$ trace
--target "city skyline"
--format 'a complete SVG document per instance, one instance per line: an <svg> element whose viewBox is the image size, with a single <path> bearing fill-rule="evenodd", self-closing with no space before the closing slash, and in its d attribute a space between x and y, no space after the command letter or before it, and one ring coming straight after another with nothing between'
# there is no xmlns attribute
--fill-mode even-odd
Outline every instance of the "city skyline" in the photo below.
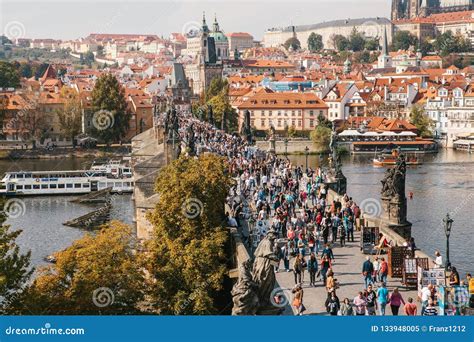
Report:
<svg viewBox="0 0 474 342"><path fill-rule="evenodd" d="M390 17L390 0L363 0L356 3L345 0L330 0L300 1L291 4L293 10L288 12L288 3L281 1L271 2L267 0L262 0L255 3L248 1L215 1L199 2L191 0L167 1L142 1L132 4L120 1L102 0L97 3L90 1L78 2L74 0L61 2L55 1L36 3L21 0L16 2L2 0L0 4L0 26L4 35L13 23L21 38L49 38L66 40L84 37L91 33L128 33L153 34L167 36L173 32L186 32L188 28L200 23L204 11L209 24L213 21L215 13L224 32L244 31L250 33L258 40L262 39L265 29L275 27L310 24L339 19L370 17ZM256 13L265 13L269 15L256 15L248 12L252 11ZM248 21L249 17L259 19L255 21ZM34 10L25 11L26 6L31 9L33 5ZM45 26L45 22L55 24ZM339 10L334 11L335 4ZM271 3L271 13L268 9Z"/></svg>

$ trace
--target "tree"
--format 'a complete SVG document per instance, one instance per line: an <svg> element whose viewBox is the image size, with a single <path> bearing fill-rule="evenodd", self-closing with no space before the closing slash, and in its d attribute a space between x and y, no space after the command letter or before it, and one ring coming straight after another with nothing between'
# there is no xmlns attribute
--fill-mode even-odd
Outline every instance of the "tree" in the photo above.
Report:
<svg viewBox="0 0 474 342"><path fill-rule="evenodd" d="M418 44L418 39L408 31L399 31L394 34L392 41L392 51L404 50L408 50L411 46L417 46Z"/></svg>
<svg viewBox="0 0 474 342"><path fill-rule="evenodd" d="M135 314L140 312L139 305L143 301L144 285L144 275L136 253L137 241L131 227L117 221L113 221L107 225L103 227L97 235L88 234L74 242L72 246L63 251L55 253L56 264L42 269L32 285L26 292L16 310L21 314L26 306L29 313L63 315Z"/></svg>
<svg viewBox="0 0 474 342"><path fill-rule="evenodd" d="M452 53L460 53L470 51L471 45L469 41L462 36L458 35L454 36L451 31L447 31L437 36L435 41L434 46L442 56L446 56Z"/></svg>
<svg viewBox="0 0 474 342"><path fill-rule="evenodd" d="M293 51L297 51L301 49L301 44L299 40L295 37L292 37L285 41L286 42L282 45L288 50L291 48Z"/></svg>
<svg viewBox="0 0 474 342"><path fill-rule="evenodd" d="M326 150L324 151L329 150L329 146L331 138L331 133L332 133L331 129L322 125L318 125L311 133L310 135L311 139L316 145L319 149Z"/></svg>
<svg viewBox="0 0 474 342"><path fill-rule="evenodd" d="M238 130L238 126L237 113L235 109L231 105L227 94L227 90L223 89L220 94L216 95L206 103L212 106L216 126L221 127L222 120L225 114L227 131L231 132Z"/></svg>
<svg viewBox="0 0 474 342"><path fill-rule="evenodd" d="M100 45L97 48L97 57L104 57L104 46Z"/></svg>
<svg viewBox="0 0 474 342"><path fill-rule="evenodd" d="M221 94L223 90L227 90L228 88L228 81L225 79L220 77L216 77L212 79L210 84L206 91L205 96L204 102L208 101L212 98Z"/></svg>
<svg viewBox="0 0 474 342"><path fill-rule="evenodd" d="M332 122L323 115L319 114L317 119L318 123L318 125L332 129Z"/></svg>
<svg viewBox="0 0 474 342"><path fill-rule="evenodd" d="M434 122L426 115L424 109L419 106L414 106L411 111L410 116L410 123L417 127L418 133L421 137L432 137L433 135Z"/></svg>
<svg viewBox="0 0 474 342"><path fill-rule="evenodd" d="M79 94L74 90L71 91L64 87L62 91L62 97L66 99L63 109L57 112L60 126L63 131L67 137L71 138L74 148L76 144L75 138L82 130L82 122L83 112L82 103L79 97Z"/></svg>
<svg viewBox="0 0 474 342"><path fill-rule="evenodd" d="M365 39L362 35L362 34L358 32L356 28L354 27L349 38L350 45L350 49L355 52L364 50L365 45Z"/></svg>
<svg viewBox="0 0 474 342"><path fill-rule="evenodd" d="M4 210L0 214L0 314L6 313L15 302L16 302L23 292L27 283L33 272L30 268L31 251L25 254L21 254L18 246L15 241L22 232L22 230L10 231L10 226L4 224L6 217ZM4 209L6 204L8 206L19 205L19 202L7 202L0 200L0 207Z"/></svg>
<svg viewBox="0 0 474 342"><path fill-rule="evenodd" d="M307 42L308 46L308 49L312 52L316 52L322 50L324 47L322 36L313 32L309 35Z"/></svg>
<svg viewBox="0 0 474 342"><path fill-rule="evenodd" d="M367 39L365 42L365 49L369 51L376 51L380 48L379 41L378 39Z"/></svg>
<svg viewBox="0 0 474 342"><path fill-rule="evenodd" d="M25 62L27 63L22 63L20 67L19 72L21 76L22 77L27 78L31 78L33 75L33 71L29 62Z"/></svg>
<svg viewBox="0 0 474 342"><path fill-rule="evenodd" d="M351 44L349 40L345 37L341 35L334 35L333 38L333 43L335 48L339 51L343 51L348 50Z"/></svg>
<svg viewBox="0 0 474 342"><path fill-rule="evenodd" d="M182 157L160 171L155 185L155 189L160 199L149 219L153 226L153 237L146 246L147 251L145 264L150 278L148 297L155 312L162 314L179 314L183 315L218 314L228 304L227 299L220 299L224 289L227 262L226 247L228 235L225 228L226 222L224 207L224 202L233 181L227 171L225 159L212 154L205 154L196 159Z"/></svg>
<svg viewBox="0 0 474 342"><path fill-rule="evenodd" d="M288 128L288 132L287 133L289 138L295 138L297 136L297 132L296 127L292 125Z"/></svg>
<svg viewBox="0 0 474 342"><path fill-rule="evenodd" d="M120 141L125 135L129 127L129 122L131 115L128 109L124 90L119 83L115 76L109 73L105 73L99 77L92 92L92 103L95 113L93 117L93 127L92 134L108 144L114 141Z"/></svg>
<svg viewBox="0 0 474 342"><path fill-rule="evenodd" d="M48 136L50 126L48 120L39 105L39 95L35 94L27 94L26 98L27 100L27 104L23 110L16 113L16 117L13 119L18 132L21 132L23 140L31 140L34 150L36 147L38 141L43 142Z"/></svg>
<svg viewBox="0 0 474 342"><path fill-rule="evenodd" d="M17 70L13 64L8 62L2 61L0 61L0 88L18 88L20 85L20 79L19 74Z"/></svg>
<svg viewBox="0 0 474 342"><path fill-rule="evenodd" d="M38 79L42 77L49 65L48 63L43 63L35 67L35 70L34 75L36 79Z"/></svg>

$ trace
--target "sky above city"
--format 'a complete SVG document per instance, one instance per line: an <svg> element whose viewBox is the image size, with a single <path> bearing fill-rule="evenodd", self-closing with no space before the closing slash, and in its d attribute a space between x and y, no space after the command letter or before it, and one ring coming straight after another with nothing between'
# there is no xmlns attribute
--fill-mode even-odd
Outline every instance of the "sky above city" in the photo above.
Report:
<svg viewBox="0 0 474 342"><path fill-rule="evenodd" d="M187 0L140 0L136 1L96 0L52 0L48 1L14 0L0 0L0 27L7 36L30 38L74 39L86 36L90 33L133 33L154 34L167 36L172 32L186 32L201 22L202 12L205 11L208 24L212 24L215 12L223 32L249 32L257 39L261 39L266 29L274 27L318 23L338 19L376 17L390 17L390 0L275 0L231 0L209 1Z"/></svg>

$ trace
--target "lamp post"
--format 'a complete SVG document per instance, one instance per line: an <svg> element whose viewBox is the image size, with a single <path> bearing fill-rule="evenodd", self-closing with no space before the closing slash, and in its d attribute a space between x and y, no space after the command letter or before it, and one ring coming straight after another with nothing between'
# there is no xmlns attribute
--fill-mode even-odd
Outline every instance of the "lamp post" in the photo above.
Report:
<svg viewBox="0 0 474 342"><path fill-rule="evenodd" d="M444 224L445 224L446 244L446 270L449 270L451 266L449 256L449 238L451 233L452 227L454 220L450 218L449 214L449 212L443 220Z"/></svg>
<svg viewBox="0 0 474 342"><path fill-rule="evenodd" d="M306 146L304 150L305 151L306 165L306 174L308 171L308 160L309 148Z"/></svg>
<svg viewBox="0 0 474 342"><path fill-rule="evenodd" d="M284 139L285 151L285 156L287 159L288 153L288 139L286 138Z"/></svg>

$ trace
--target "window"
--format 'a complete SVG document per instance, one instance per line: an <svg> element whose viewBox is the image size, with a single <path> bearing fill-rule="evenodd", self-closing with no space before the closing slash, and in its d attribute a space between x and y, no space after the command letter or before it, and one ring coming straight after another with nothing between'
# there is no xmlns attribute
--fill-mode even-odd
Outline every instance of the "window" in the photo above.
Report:
<svg viewBox="0 0 474 342"><path fill-rule="evenodd" d="M33 189L40 189L40 186L38 185L33 185Z"/></svg>
<svg viewBox="0 0 474 342"><path fill-rule="evenodd" d="M74 188L81 188L81 184L74 184Z"/></svg>
<svg viewBox="0 0 474 342"><path fill-rule="evenodd" d="M69 188L73 188L73 184L66 184L66 188L71 189Z"/></svg>
<svg viewBox="0 0 474 342"><path fill-rule="evenodd" d="M32 188L32 186L30 185L25 185L24 189L25 187L25 190L31 190Z"/></svg>
<svg viewBox="0 0 474 342"><path fill-rule="evenodd" d="M65 188L65 184L58 184L58 188L60 189L64 189Z"/></svg>
<svg viewBox="0 0 474 342"><path fill-rule="evenodd" d="M89 188L90 186L90 184L88 183L84 183L82 184L83 188Z"/></svg>
<svg viewBox="0 0 474 342"><path fill-rule="evenodd" d="M310 121L310 127L314 127L314 121L312 118Z"/></svg>
<svg viewBox="0 0 474 342"><path fill-rule="evenodd" d="M265 121L263 118L261 121L261 126L264 127L265 125Z"/></svg>
<svg viewBox="0 0 474 342"><path fill-rule="evenodd" d="M272 116L272 111L270 109L268 115L271 116Z"/></svg>
<svg viewBox="0 0 474 342"><path fill-rule="evenodd" d="M312 110L309 111L310 116L313 116L314 115L314 111Z"/></svg>
<svg viewBox="0 0 474 342"><path fill-rule="evenodd" d="M16 190L23 190L23 185L17 185L16 188Z"/></svg>
<svg viewBox="0 0 474 342"><path fill-rule="evenodd" d="M41 187L41 189L48 189L48 185L46 184L42 184Z"/></svg>
<svg viewBox="0 0 474 342"><path fill-rule="evenodd" d="M50 189L57 189L57 184L50 184L49 188L50 186Z"/></svg>

